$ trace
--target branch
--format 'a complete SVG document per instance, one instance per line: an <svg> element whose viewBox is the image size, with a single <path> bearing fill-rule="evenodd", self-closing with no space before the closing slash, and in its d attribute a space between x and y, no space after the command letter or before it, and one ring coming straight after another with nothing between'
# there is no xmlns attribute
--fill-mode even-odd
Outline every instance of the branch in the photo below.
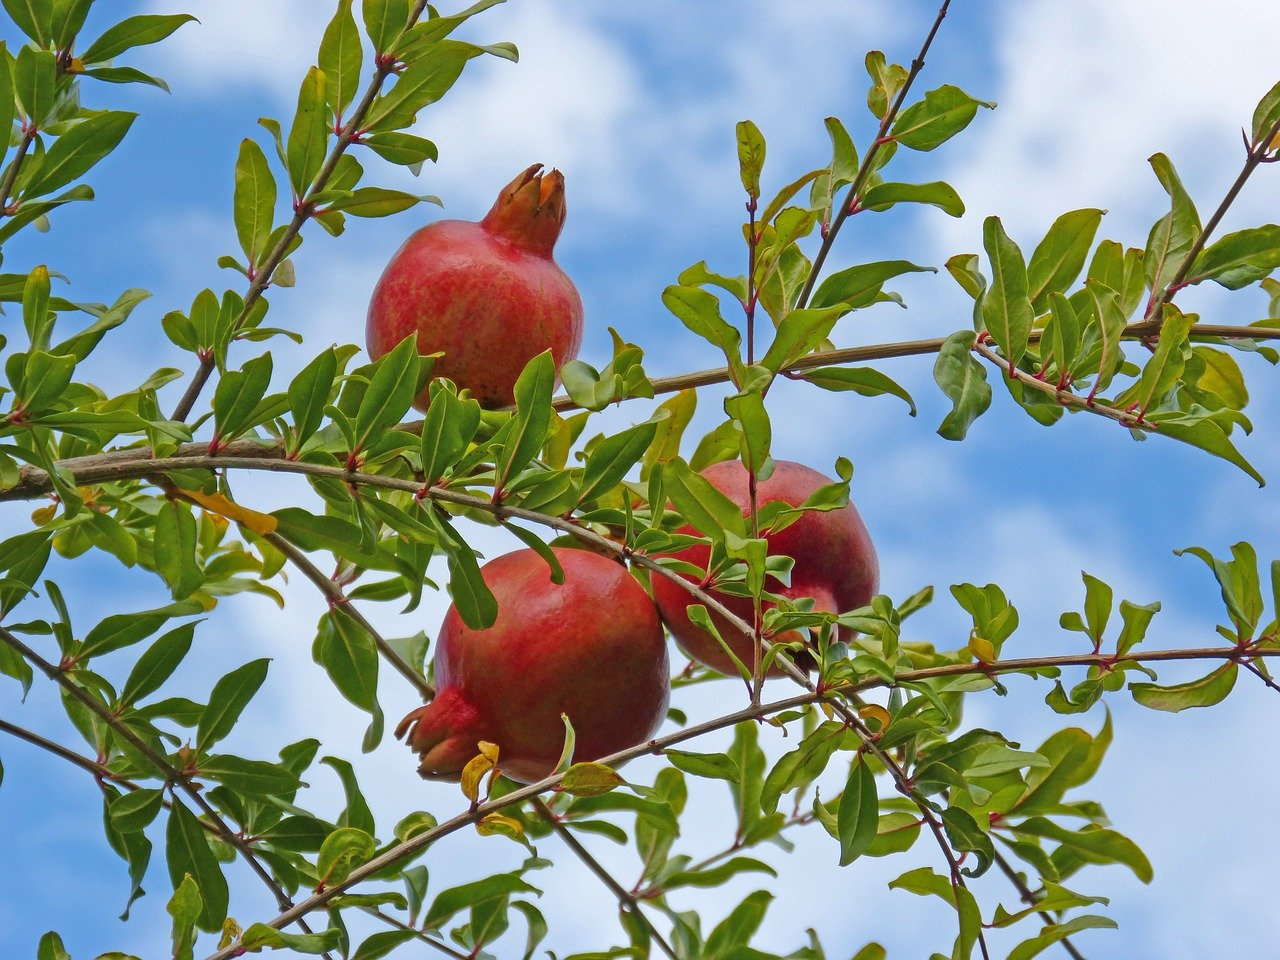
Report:
<svg viewBox="0 0 1280 960"><path fill-rule="evenodd" d="M111 771L108 767L33 732L0 719L0 730L26 741L69 762L103 780L110 780L120 785L130 792L143 789L140 785ZM458 960L472 960L464 954L375 907L367 906L361 908L390 926L415 933L419 940ZM199 826L212 836L223 839L218 828L202 819L198 819ZM171 801L163 796L160 803L166 808L171 808Z"/></svg>
<svg viewBox="0 0 1280 960"><path fill-rule="evenodd" d="M346 612L354 620L372 637L379 652L388 663L417 689L424 701L428 702L434 698L435 692L430 683L402 657L349 600L338 585L311 562L306 553L282 536L274 532L263 535L264 539L287 557L301 573L315 585L328 600L330 607L343 605Z"/></svg>
<svg viewBox="0 0 1280 960"><path fill-rule="evenodd" d="M998 867L1018 890L1022 901L1029 906L1035 906L1037 900L1030 888L1019 873L1000 851L993 850L994 860ZM1063 937L1059 942L1069 955L1075 960L1086 960L1080 952L1067 937ZM1047 911L1040 910L1036 911L1044 920L1046 925L1057 924L1060 920Z"/></svg>
<svg viewBox="0 0 1280 960"><path fill-rule="evenodd" d="M293 903L283 889L263 866L246 840L230 828L192 782L136 734L113 712L70 680L62 670L47 661L5 628L0 627L0 639L94 714L150 762L168 783L182 789L216 828L219 839L237 849L254 872L275 896L280 909L287 911L293 907ZM298 926L306 932L311 932L305 922L299 918Z"/></svg>
<svg viewBox="0 0 1280 960"><path fill-rule="evenodd" d="M678 730L599 759L599 763L614 767L645 754L659 754L668 747L741 723L815 703L833 701L833 695L919 682L937 677L970 674L993 676L1061 666L1084 666L1113 667L1117 664L1211 659L1230 661L1259 657L1280 657L1280 648L1233 647L1154 651L1143 654L1110 655L1099 653L998 661L991 663L961 663L899 672L890 682L876 676L820 692L809 692L743 709ZM328 902L372 876L417 853L438 840L508 806L534 798L556 788L565 774L558 773L508 793L500 798L475 805L464 812L394 846L352 872L345 880L305 899L267 923L278 929L311 912L324 907ZM237 955L236 943L209 956L206 960L228 960Z"/></svg>
<svg viewBox="0 0 1280 960"><path fill-rule="evenodd" d="M393 63L378 60L374 75L361 100L353 110L338 136L337 141L303 197L296 202L294 216L275 246L255 269L253 278L245 295L242 310L232 325L232 331L238 330L259 298L269 285L276 270L305 223L315 213L314 198L325 189L341 157L359 133L363 121L387 78L393 71ZM200 358L200 365L174 411L171 419L185 422L217 363L211 353ZM428 0L415 0L406 23L406 30L415 24L427 6Z"/></svg>
<svg viewBox="0 0 1280 960"><path fill-rule="evenodd" d="M653 939L671 960L681 960L647 915L643 913L634 895L626 890L580 842L564 824L556 813L539 796L532 799L532 807L550 826L571 850L603 883L619 901L620 908L640 921L648 930Z"/></svg>
<svg viewBox="0 0 1280 960"><path fill-rule="evenodd" d="M1162 309L1184 285L1186 279L1211 235L1236 199L1253 172L1268 156L1269 146L1280 133L1280 119L1257 142L1247 146L1245 164L1217 208L1203 227L1175 275L1157 296L1154 292L1144 313L1143 327L1148 327L1148 334L1158 334L1163 322Z"/></svg>
<svg viewBox="0 0 1280 960"><path fill-rule="evenodd" d="M841 227L851 214L862 187L871 172L873 162L882 144L887 142L887 135L902 106L907 94L924 65L926 55L946 15L951 0L944 0L918 54L912 62L909 72L892 105L881 120L875 139L862 160L853 180L840 203L840 210L823 240L797 302L797 309L805 307L827 256Z"/></svg>

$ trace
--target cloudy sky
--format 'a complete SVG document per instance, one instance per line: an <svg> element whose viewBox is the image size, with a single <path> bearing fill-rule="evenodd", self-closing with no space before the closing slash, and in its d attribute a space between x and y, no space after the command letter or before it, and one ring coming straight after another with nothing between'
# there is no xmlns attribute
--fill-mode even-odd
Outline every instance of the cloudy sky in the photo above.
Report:
<svg viewBox="0 0 1280 960"><path fill-rule="evenodd" d="M513 173L538 160L566 172L570 217L556 256L581 288L589 319L583 358L600 366L609 353L608 325L647 348L653 376L715 365L715 356L664 313L658 294L697 259L739 273L741 204L732 125L751 117L770 140L765 184L776 186L827 160L824 116L840 115L864 149L874 125L864 105L866 49L909 61L935 12L925 3L782 0L512 0L476 21L473 36L517 42L522 62L476 61L444 103L423 113L417 132L438 142L441 160L418 180L369 158L369 181L441 195L449 216L478 218ZM1082 569L1109 580L1120 597L1164 603L1148 641L1161 647L1213 643L1218 591L1201 564L1171 551L1197 544L1219 553L1248 538L1266 561L1280 555L1279 393L1272 368L1245 358L1257 431L1240 448L1274 484L1262 490L1234 468L1173 442L1135 443L1108 421L1075 416L1047 431L1000 397L962 445L933 433L948 406L932 384L930 358L886 361L921 407L915 420L898 401L830 395L780 384L774 399L775 453L828 471L842 454L856 464L853 493L880 551L884 592L899 599L926 584L999 582L1021 610L1023 626L1005 652L1031 654L1080 648L1056 627L1059 612L1080 606ZM896 159L897 179L951 181L970 210L956 221L931 208L856 218L840 239L833 264L902 258L939 266L953 253L980 250L981 218L995 212L1028 252L1057 214L1079 207L1107 208L1101 235L1139 246L1167 202L1145 160L1159 149L1172 157L1203 214L1214 207L1241 163L1239 130L1272 82L1280 8L1247 0L1122 0L954 2L918 90L950 82L1000 106L938 152ZM91 176L99 200L56 212L52 233L23 235L6 250L5 271L25 271L42 262L69 276L76 299L111 301L126 286L155 293L91 366L105 390L124 389L158 366L190 364L160 336L159 318L205 288L236 284L214 261L237 246L230 216L232 169L239 139L263 136L258 116L288 117L330 11L316 0L153 0L146 8L200 16L165 46L139 51L131 62L167 78L174 92L87 85L86 103L141 111L127 143ZM1089 795L1150 854L1157 880L1145 887L1118 866L1086 872L1072 886L1109 897L1122 929L1079 939L1089 958L1261 956L1275 943L1276 846L1280 831L1258 800L1280 791L1273 741L1280 702L1244 677L1230 701L1213 711L1154 715L1114 699L1115 744ZM30 957L43 930L59 928L77 960L114 948L154 958L169 949L162 859L129 925L115 920L127 890L124 868L102 841L97 793L84 774L13 740L0 740L5 779L0 791L0 956ZM363 716L339 701L308 655L320 604L305 582L291 582L284 613L260 598L225 600L176 681L201 697L214 677L254 656L274 657L270 679L247 716L260 735L239 732L227 748L265 757L293 738L320 736L325 751L357 760L384 835L406 810L459 810L456 788L422 784L405 749L391 741L360 758ZM836 870L831 842L814 834L790 857L768 854L780 871L760 947L787 952L814 926L837 959L875 938L905 959L949 943L951 918L914 897L885 890L888 879L935 856L923 840L909 856ZM360 341L369 289L405 235L439 212L425 207L386 221L353 221L339 240L312 229L297 258L298 288L272 294L273 321L305 334L306 349L272 348L282 378L328 343ZM612 899L551 839L541 849L560 863L537 878L553 931L546 945L561 955L615 943ZM968 325L968 300L943 272L898 283L910 309L884 305L846 322L836 337L847 344L943 335ZM51 565L81 632L106 613L163 603L159 581L98 558ZM1007 698L975 698L966 718L1034 746L1065 721L1043 706L1044 687L1020 680ZM428 861L435 890L518 864L519 847L461 834L437 846ZM20 704L14 683L0 684L0 714L69 744L79 743L46 684ZM701 784L682 849L707 853L725 845L721 786ZM1213 322L1248 322L1263 316L1265 297L1195 289L1179 300ZM1280 214L1280 170L1264 168L1239 200L1226 228L1270 222ZM968 629L949 598L912 620L912 637L954 648ZM387 634L434 633L446 602L434 596L413 616L370 610ZM259 509L310 500L304 484L268 478L240 485ZM233 873L233 913L244 923L275 913L267 896L240 870ZM741 686L725 681L676 703L703 717L740 706ZM760 882L749 877L717 893L675 901L704 911L709 925ZM597 837L591 847L628 885L639 870L631 854ZM334 811L340 793L325 769L309 776L318 808ZM389 717L413 706L411 691L388 677L381 692ZM13 503L0 512L4 536L25 528L30 508ZM1014 898L995 878L978 884L986 909ZM601 430L648 416L642 403L602 418ZM698 423L713 426L720 395L705 394ZM488 532L477 541L491 557L511 546ZM1074 721L1096 731L1101 712ZM95 12L86 36L108 23Z"/></svg>

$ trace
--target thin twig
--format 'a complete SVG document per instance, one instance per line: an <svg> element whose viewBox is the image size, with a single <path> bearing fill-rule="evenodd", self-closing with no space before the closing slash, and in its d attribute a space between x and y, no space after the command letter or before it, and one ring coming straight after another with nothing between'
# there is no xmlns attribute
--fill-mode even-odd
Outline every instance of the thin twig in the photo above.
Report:
<svg viewBox="0 0 1280 960"><path fill-rule="evenodd" d="M822 241L797 302L797 308L805 308L826 258L842 225L852 212L863 185L870 174L874 160L902 106L907 94L924 65L926 55L946 15L951 0L944 0L918 54L912 62L909 72L892 105L881 120L875 139L865 154L852 182L840 202L840 209Z"/></svg>
<svg viewBox="0 0 1280 960"><path fill-rule="evenodd" d="M0 639L94 714L150 762L166 783L177 787L184 792L218 830L218 837L238 850L252 870L274 894L280 909L287 911L293 907L293 903L283 889L263 866L247 841L229 827L192 781L136 734L114 713L72 681L62 670L45 659L5 628L0 627ZM299 919L299 927L307 932L311 932L303 920Z"/></svg>
<svg viewBox="0 0 1280 960"><path fill-rule="evenodd" d="M303 197L296 202L293 218L275 246L254 270L254 276L245 295L242 309L232 325L233 332L238 330L270 283L275 271L283 260L302 227L315 213L315 197L325 189L342 155L360 132L364 119L377 97L387 77L394 72L392 63L379 60L374 75L362 98L349 116L334 145ZM211 352L201 357L199 366L186 390L175 408L171 419L182 422L186 420L215 367L216 359ZM427 7L428 0L415 0L406 23L406 29L413 26Z"/></svg>
<svg viewBox="0 0 1280 960"><path fill-rule="evenodd" d="M993 676L1064 666L1094 666L1110 670L1119 664L1192 660L1237 661L1243 657L1280 657L1280 648L1235 647L1203 648L1112 655L1097 653L998 661L991 663L961 663L899 672L891 681L875 676L820 692L807 692L761 705L748 707L688 727L600 758L597 762L614 767L645 754L658 754L670 747L741 723L815 703L830 703L836 694L921 682L936 677L968 674ZM497 799L480 803L424 832L392 846L371 861L353 870L347 878L305 899L267 923L278 929L319 908L372 876L417 853L443 837L475 823L487 815L555 789L563 776L562 772L517 789ZM236 943L211 955L207 960L227 960L236 955Z"/></svg>
<svg viewBox="0 0 1280 960"><path fill-rule="evenodd" d="M1029 906L1034 906L1038 901L1019 873L1003 854L997 850L993 850L993 858L998 867L1018 890L1022 901ZM1075 946L1068 937L1064 937L1059 941L1063 949L1075 960L1087 960ZM1060 923L1060 919L1045 910L1036 911L1048 925Z"/></svg>
<svg viewBox="0 0 1280 960"><path fill-rule="evenodd" d="M424 676L403 658L350 601L339 585L311 562L306 553L282 536L275 532L266 534L262 538L286 556L295 567L325 595L331 607L342 605L345 612L371 636L378 650L391 666L415 687L425 702L434 698L435 692Z"/></svg>
<svg viewBox="0 0 1280 960"><path fill-rule="evenodd" d="M532 801L533 808L581 861L616 897L622 910L639 920L648 930L651 937L671 960L682 960L640 907L635 896L624 888L580 842L541 797L534 797Z"/></svg>

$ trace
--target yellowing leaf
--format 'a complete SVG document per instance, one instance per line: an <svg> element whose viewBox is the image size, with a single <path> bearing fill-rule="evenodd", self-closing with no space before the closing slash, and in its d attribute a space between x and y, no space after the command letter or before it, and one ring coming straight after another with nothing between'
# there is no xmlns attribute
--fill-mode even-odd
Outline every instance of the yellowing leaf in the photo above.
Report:
<svg viewBox="0 0 1280 960"><path fill-rule="evenodd" d="M990 641L974 633L970 637L968 645L970 651L980 662L987 663L992 663L997 659L995 650Z"/></svg>
<svg viewBox="0 0 1280 960"><path fill-rule="evenodd" d="M227 917L223 923L221 936L218 943L218 950L225 949L237 940L243 932L243 930L234 918Z"/></svg>
<svg viewBox="0 0 1280 960"><path fill-rule="evenodd" d="M480 741L477 745L480 753L467 763L463 769L460 779L462 792L473 803L478 802L480 783L484 776L496 768L498 755L498 745L485 741Z"/></svg>
<svg viewBox="0 0 1280 960"><path fill-rule="evenodd" d="M245 508L219 493L207 494L194 490L182 490L183 495L201 506L206 510L222 516L241 524L254 533L263 536L275 532L278 522L275 517Z"/></svg>
<svg viewBox="0 0 1280 960"><path fill-rule="evenodd" d="M496 835L503 835L515 838L523 837L523 827L517 820L497 813L490 813L483 817L476 825L477 832L483 836Z"/></svg>
<svg viewBox="0 0 1280 960"><path fill-rule="evenodd" d="M873 720L878 723L880 732L886 729L891 721L891 716L888 710L877 704L867 704L859 709L859 715L867 720Z"/></svg>

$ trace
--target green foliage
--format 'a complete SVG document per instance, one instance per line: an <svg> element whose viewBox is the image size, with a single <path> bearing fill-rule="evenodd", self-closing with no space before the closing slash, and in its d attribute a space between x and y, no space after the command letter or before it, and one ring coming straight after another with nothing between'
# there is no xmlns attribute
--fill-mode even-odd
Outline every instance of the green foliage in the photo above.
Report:
<svg viewBox="0 0 1280 960"><path fill-rule="evenodd" d="M1246 371L1223 346L1278 359L1261 341L1280 325L1280 226L1265 223L1211 236L1167 156L1150 158L1170 205L1140 248L1097 237L1104 211L1088 207L1061 214L1027 257L996 216L983 221L984 254L955 254L945 267L973 302L972 329L937 328L938 340L837 349L864 309L904 300L887 283L937 269L901 259L841 264L833 242L843 223L914 203L913 216L963 215L966 204L951 184L888 178L898 147L927 153L965 130L986 103L947 83L913 99L914 73L873 51L865 60L874 127L825 118L831 158L772 187L764 133L748 119L733 131L746 207L742 276L699 262L680 272L660 300L680 322L677 350L698 338L723 353L725 368L692 381L724 385L720 423L691 438L699 388L684 378L651 379L642 348L612 329L612 355L602 369L541 354L519 376L513 410L488 410L433 372L411 334L379 360L347 369L358 348L334 345L312 353L287 385L276 374L282 346L245 358L235 344L301 337L272 323L299 277L293 258L316 224L338 237L348 217L392 217L432 198L371 183L360 150L418 173L438 152L414 124L482 54L515 61L513 45L454 39L455 31L500 0L482 0L456 13L394 0L337 1L289 119L261 118L268 142L244 137L227 173L238 253L217 259L246 282L235 289L205 289L161 319L161 331L197 365L189 403L166 417L157 393L184 372L165 368L116 397L89 381L112 359L102 345L149 294L128 288L109 306L65 299L56 266L0 275L0 300L14 307L3 341L6 407L0 418L0 498L44 499L25 528L0 543L0 672L27 693L39 674L54 683L103 796L103 836L126 865L125 918L143 892L154 843L163 843L174 960L278 950L375 960L432 944L471 956L535 955L549 931L530 875L549 866L550 832L628 845L635 886L619 900L623 943L577 957L653 956L664 936L680 956L730 960L776 956L755 947L773 895L749 891L714 924L683 908L699 890L780 875L774 854L815 823L831 837L830 859L857 871L861 857L942 857L955 868L910 867L890 885L953 909L956 929L938 935L953 957L972 957L987 930L1019 926L1018 960L1113 921L1084 911L1107 901L1063 886L1093 866L1120 865L1150 883L1153 865L1093 802L1075 795L1097 772L1113 736L1109 713L1097 734L1066 726L1033 750L962 719L966 697L1005 692L1011 673L1053 682L1045 703L1058 714L1085 713L1124 689L1138 704L1165 712L1219 704L1248 673L1274 686L1280 560L1265 583L1255 548L1242 540L1224 558L1192 546L1220 586L1225 647L1148 657L1141 646L1161 605L1116 599L1112 586L1085 572L1083 608L1061 616L1070 654L1011 660L1020 613L998 584L951 586L962 615L936 643L913 640L902 624L933 592L836 612L776 593L794 559L770 553L770 537L808 513L847 505L852 465L798 507L774 501L745 511L698 472L732 458L763 480L785 439L770 392L779 377L858 397L914 397L877 365L884 357L937 352L933 376L951 407L937 433L958 442L993 402L989 362L1020 407L1044 426L1092 411L1142 437L1172 437L1263 479L1233 443L1250 429ZM504 778L466 795L472 806L409 811L382 840L355 766L326 755L319 774L341 784L342 810L324 815L308 792L318 740L283 745L274 761L214 750L268 749L267 660L219 649L203 704L179 695L174 682L227 596L251 591L284 603L276 584L288 563L325 593L310 653L330 681L310 693L319 712L344 699L369 716L364 751L383 748L385 676L403 675L427 697L427 633L386 640L362 614L363 604L404 600L407 612L442 584L467 625L487 628L499 613L464 521L500 524L545 559L553 582L564 580L547 529L627 559L642 581L667 571L692 579L690 618L725 641L733 624L710 613L723 596L757 600L766 662L813 663L791 696L761 703L758 676L737 662L754 695L691 727L680 706L658 741L576 764L571 727L552 783L532 792ZM30 43L0 51L0 101L10 132L0 244L94 191L84 182L130 133L136 113L80 105L83 80L167 86L116 58L166 39L194 17L183 13L127 16L84 43L88 0L3 0L4 12ZM157 577L171 604L120 613L105 596L102 619L78 632L58 583L41 577L96 550ZM1183 287L1209 280L1231 292L1259 285L1272 301L1264 326L1213 330L1172 302ZM243 859L282 905L311 896L328 914L309 931L229 914ZM435 854L434 842L463 826L518 841L522 864L460 883L466 864ZM269 515L254 507L253 469L305 474L311 495ZM1013 913L978 900L966 880L1021 870L1040 898ZM1260 101L1245 138L1253 167L1274 159L1280 85ZM718 837L692 837L688 794L711 789L731 802ZM653 415L620 427L595 415L633 400L656 400ZM625 780L618 764L646 752L663 758L651 785ZM359 909L392 925L353 943L346 916ZM1182 659L1211 661L1162 680L1149 663ZM50 931L36 948L38 960L66 960L62 938ZM731 725L734 737L720 749L684 741ZM696 544L709 550L705 568L668 556ZM790 958L824 957L813 932ZM308 555L330 554L336 572L328 578ZM870 943L854 960L884 960L884 949ZM714 679L692 668L675 688ZM293 215L277 223L285 183ZM294 668L278 657L273 679Z"/></svg>

